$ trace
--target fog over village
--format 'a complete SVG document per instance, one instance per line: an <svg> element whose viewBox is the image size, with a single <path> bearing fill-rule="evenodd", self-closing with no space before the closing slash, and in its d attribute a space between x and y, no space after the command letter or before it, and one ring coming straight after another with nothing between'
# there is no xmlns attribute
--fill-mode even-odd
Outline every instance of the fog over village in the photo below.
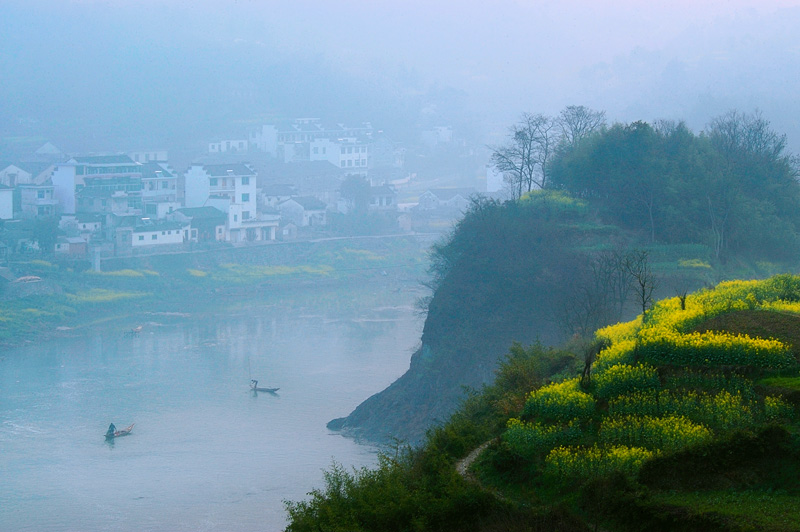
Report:
<svg viewBox="0 0 800 532"><path fill-rule="evenodd" d="M765 341L783 342L754 375L740 359L698 372L725 385L679 392L738 396L739 422L670 410L691 442L679 445L603 440L622 411L622 391L603 395L601 380L613 362L652 369L641 382L670 395L679 363L649 352L644 332L669 323L659 299L692 311L692 294L726 281L796 273L800 261L800 192L796 191L800 140L800 0L573 0L276 2L268 0L0 0L0 407L0 530L463 530L467 521L478 530L630 530L620 516L641 485L654 492L646 504L677 505L676 489L648 482L667 454L726 440L736 429L777 442L786 472L798 466L796 441L752 428L778 423L796 439L797 383L774 389L764 379L798 379L791 342L774 330ZM786 275L753 296L737 291L733 307L793 313L794 276ZM578 502L568 498L566 460L553 481L554 453L602 449ZM593 414L547 414L531 390L562 381L592 404ZM800 484L773 476L746 488L789 498L762 503L793 506ZM719 530L798 530L797 521L720 519ZM685 525L682 510L652 511L637 499L641 522L666 530ZM700 327L697 316L717 317L705 307L679 334L723 328L756 338L764 329ZM612 445L627 446L623 466L609 465ZM393 512L381 496L403 485ZM533 429L551 442L535 448Z"/></svg>

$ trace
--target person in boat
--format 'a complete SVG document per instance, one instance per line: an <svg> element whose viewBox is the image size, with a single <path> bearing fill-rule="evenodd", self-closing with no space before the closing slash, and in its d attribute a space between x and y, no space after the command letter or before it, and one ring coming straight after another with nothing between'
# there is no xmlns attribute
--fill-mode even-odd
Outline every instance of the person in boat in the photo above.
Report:
<svg viewBox="0 0 800 532"><path fill-rule="evenodd" d="M116 428L113 422L112 422L109 427L107 431L106 436L114 436L115 432L116 432Z"/></svg>
<svg viewBox="0 0 800 532"><path fill-rule="evenodd" d="M251 389L256 390L258 382L257 380L253 379L251 379Z"/></svg>

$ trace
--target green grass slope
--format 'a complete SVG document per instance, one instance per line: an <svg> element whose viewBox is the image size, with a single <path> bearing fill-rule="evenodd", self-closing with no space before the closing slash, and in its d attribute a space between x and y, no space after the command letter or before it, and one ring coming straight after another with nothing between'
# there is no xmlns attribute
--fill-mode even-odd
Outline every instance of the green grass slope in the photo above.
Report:
<svg viewBox="0 0 800 532"><path fill-rule="evenodd" d="M762 281L733 281L681 298L660 300L642 317L598 330L596 346L602 346L587 375L579 376L584 357L561 350L515 346L500 368L494 384L469 397L450 421L430 431L424 448L399 454L403 459L386 461L374 472L334 471L325 490L314 492L312 500L288 505L291 522L288 530L340 530L334 524L346 515L348 530L465 530L465 521L471 530L653 530L800 530L800 430L799 415L800 277L781 275ZM363 481L390 472L414 502L376 528L375 516L401 504L394 482L380 487ZM473 449L489 440L493 441L472 466L472 474L462 478L454 466ZM358 498L367 489L374 504L356 508L348 502Z"/></svg>

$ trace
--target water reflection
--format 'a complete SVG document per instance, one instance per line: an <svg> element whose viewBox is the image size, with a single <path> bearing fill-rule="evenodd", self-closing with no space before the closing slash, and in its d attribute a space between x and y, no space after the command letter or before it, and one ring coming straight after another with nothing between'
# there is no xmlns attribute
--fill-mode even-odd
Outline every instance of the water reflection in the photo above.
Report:
<svg viewBox="0 0 800 532"><path fill-rule="evenodd" d="M138 336L123 339L120 326L108 331L76 333L74 337L5 353L0 363L0 468L0 529L7 530L238 530L243 529L280 530L285 523L282 500L298 500L322 482L322 470L330 466L332 458L346 466L374 464L376 450L332 434L324 427L329 419L346 415L366 397L384 388L407 369L411 351L419 339L421 323L413 310L413 293L404 300L368 302L359 307L348 292L348 303L335 303L334 295L325 295L328 306L251 306L245 311L204 316L170 317L146 323ZM136 421L135 431L119 442L102 438L109 420ZM280 387L275 393L249 390L250 379L259 380L259 387Z"/></svg>

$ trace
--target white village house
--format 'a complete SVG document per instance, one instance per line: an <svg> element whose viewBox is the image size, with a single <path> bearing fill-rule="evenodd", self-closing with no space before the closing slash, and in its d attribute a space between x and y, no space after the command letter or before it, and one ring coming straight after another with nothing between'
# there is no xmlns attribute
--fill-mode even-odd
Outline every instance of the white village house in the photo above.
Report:
<svg viewBox="0 0 800 532"><path fill-rule="evenodd" d="M277 215L264 214L259 216L257 205L256 172L244 163L211 165L192 164L184 175L185 207L191 208L208 206L215 207L227 215L225 234L225 240L233 243L251 241L275 240L279 219Z"/></svg>

